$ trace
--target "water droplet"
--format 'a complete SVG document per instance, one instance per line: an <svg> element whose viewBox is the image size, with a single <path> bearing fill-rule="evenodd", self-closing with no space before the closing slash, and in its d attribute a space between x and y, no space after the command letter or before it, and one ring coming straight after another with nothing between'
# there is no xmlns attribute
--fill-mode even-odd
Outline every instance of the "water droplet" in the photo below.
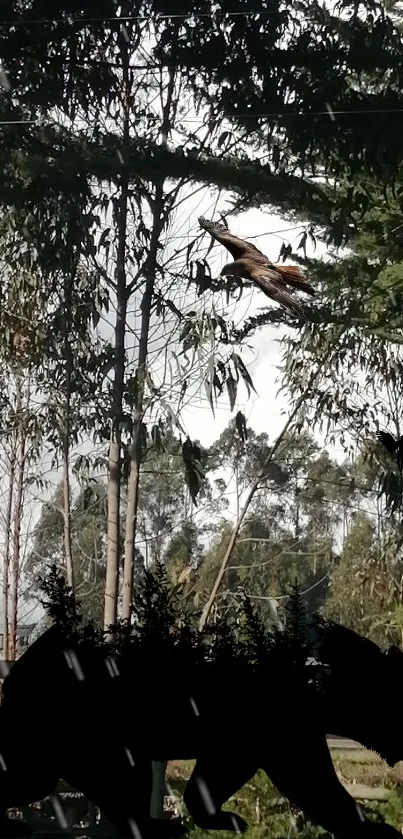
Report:
<svg viewBox="0 0 403 839"><path fill-rule="evenodd" d="M119 676L119 671L115 657L109 656L105 659L105 664L108 671L108 675L112 678Z"/></svg>
<svg viewBox="0 0 403 839"><path fill-rule="evenodd" d="M331 121L334 122L336 121L336 118L330 104L331 103L325 102L325 106L328 113Z"/></svg>
<svg viewBox="0 0 403 839"><path fill-rule="evenodd" d="M137 824L135 820L129 817L128 822L128 823L134 839L142 839L142 835Z"/></svg>
<svg viewBox="0 0 403 839"><path fill-rule="evenodd" d="M366 819L360 806L357 802L355 806L356 806L357 814L362 822L366 822Z"/></svg>
<svg viewBox="0 0 403 839"><path fill-rule="evenodd" d="M123 165L124 163L124 159L122 154L120 150L116 150L118 151L116 153L120 163Z"/></svg>
<svg viewBox="0 0 403 839"><path fill-rule="evenodd" d="M196 703L193 697L189 697L191 706L195 716L200 716L200 712Z"/></svg>
<svg viewBox="0 0 403 839"><path fill-rule="evenodd" d="M130 39L128 31L126 26L122 23L120 27L121 35L122 33L124 40L125 38L126 43L130 43Z"/></svg>
<svg viewBox="0 0 403 839"><path fill-rule="evenodd" d="M2 771L7 771L7 767L3 756L0 752L0 767Z"/></svg>
<svg viewBox="0 0 403 839"><path fill-rule="evenodd" d="M12 88L12 87L7 74L6 73L3 67L0 64L0 84L8 93Z"/></svg>
<svg viewBox="0 0 403 839"><path fill-rule="evenodd" d="M60 803L56 796L51 796L52 803L55 813L57 819L62 829L68 829L68 823Z"/></svg>
<svg viewBox="0 0 403 839"><path fill-rule="evenodd" d="M388 295L393 306L395 306L397 305L396 301L396 298L392 289L388 287L387 291Z"/></svg>
<svg viewBox="0 0 403 839"><path fill-rule="evenodd" d="M235 815L233 814L231 814L231 816L230 820L234 831L239 834L242 833L242 830L241 830L237 819Z"/></svg>
<svg viewBox="0 0 403 839"><path fill-rule="evenodd" d="M69 668L73 670L74 674L79 681L83 681L85 677L75 651L69 649L64 651L64 655Z"/></svg>
<svg viewBox="0 0 403 839"><path fill-rule="evenodd" d="M3 680L4 679L8 676L10 671L10 667L8 662L3 660L0 660L0 676Z"/></svg>
<svg viewBox="0 0 403 839"><path fill-rule="evenodd" d="M195 782L199 790L201 797L206 808L207 813L210 815L216 814L217 810L209 790L203 778L199 777L195 777Z"/></svg>
<svg viewBox="0 0 403 839"><path fill-rule="evenodd" d="M128 759L129 763L131 766L135 766L135 762L131 751L128 747L125 747L125 752Z"/></svg>

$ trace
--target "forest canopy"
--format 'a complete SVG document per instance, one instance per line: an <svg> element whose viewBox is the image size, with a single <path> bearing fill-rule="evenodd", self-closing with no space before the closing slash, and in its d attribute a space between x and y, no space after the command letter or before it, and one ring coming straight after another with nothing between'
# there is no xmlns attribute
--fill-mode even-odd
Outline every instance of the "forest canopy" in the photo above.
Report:
<svg viewBox="0 0 403 839"><path fill-rule="evenodd" d="M178 3L167 13L161 2L57 2L50 13L44 0L6 0L0 22L0 156L1 362L3 409L5 634L14 646L21 569L26 559L24 585L33 596L42 564L56 558L91 613L106 625L130 615L134 580L139 566L162 558L185 594L207 604L220 563L227 557L219 603L230 606L244 585L272 620L296 575L312 608L321 607L371 633L399 634L402 477L375 441L380 425L400 434L402 235L401 215L402 57L401 13L397 4L339 2L329 9L316 2ZM243 221L256 208L279 217L279 233L251 235L272 258L300 265L315 288L307 322L266 303L246 282L217 276L218 251L198 229L197 216L228 218L241 236ZM280 379L291 408L279 438L245 431L245 401L256 396L251 363L259 341L271 349L278 339L282 353ZM213 446L191 436L185 411L199 405L212 412L223 403L235 417ZM343 449L337 462L306 430ZM344 573L357 582L343 599ZM250 503L238 531L235 527L252 486Z"/></svg>

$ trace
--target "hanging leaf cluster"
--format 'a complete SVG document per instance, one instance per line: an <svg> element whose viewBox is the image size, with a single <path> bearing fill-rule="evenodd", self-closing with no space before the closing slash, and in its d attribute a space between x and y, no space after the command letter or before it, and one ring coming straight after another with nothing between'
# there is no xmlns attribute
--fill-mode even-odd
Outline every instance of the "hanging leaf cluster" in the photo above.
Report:
<svg viewBox="0 0 403 839"><path fill-rule="evenodd" d="M202 465L202 451L199 444L191 441L188 436L182 445L182 457L185 469L185 480L193 502L197 506L197 498L202 488L205 477L205 472Z"/></svg>
<svg viewBox="0 0 403 839"><path fill-rule="evenodd" d="M237 353L233 352L225 362L220 360L215 363L213 359L208 370L205 385L206 394L213 412L214 410L214 404L221 395L226 391L229 401L231 411L235 408L239 382L243 382L247 390L248 398L252 390L256 393L252 379L242 359Z"/></svg>
<svg viewBox="0 0 403 839"><path fill-rule="evenodd" d="M387 511L391 513L392 515L403 509L403 476L395 472L387 471L389 472L382 472L379 476L379 497L383 497Z"/></svg>
<svg viewBox="0 0 403 839"><path fill-rule="evenodd" d="M246 419L245 415L240 411L238 411L235 417L235 424L236 430L240 439L242 443L246 442L248 437L248 433Z"/></svg>

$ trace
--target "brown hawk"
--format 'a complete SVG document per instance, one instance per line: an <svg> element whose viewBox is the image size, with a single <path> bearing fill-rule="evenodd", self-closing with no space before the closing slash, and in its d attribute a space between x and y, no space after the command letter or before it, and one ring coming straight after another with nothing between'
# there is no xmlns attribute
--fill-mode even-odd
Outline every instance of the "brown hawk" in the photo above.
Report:
<svg viewBox="0 0 403 839"><path fill-rule="evenodd" d="M314 295L315 291L305 277L299 266L273 265L268 258L252 244L233 235L223 224L200 217L198 221L201 228L209 233L217 241L226 247L234 258L235 261L224 266L221 272L221 276L232 276L243 277L257 284L266 295L296 314L306 320L308 320L301 305L293 296L293 290L302 291L310 295ZM287 290L287 285L291 287L290 291Z"/></svg>

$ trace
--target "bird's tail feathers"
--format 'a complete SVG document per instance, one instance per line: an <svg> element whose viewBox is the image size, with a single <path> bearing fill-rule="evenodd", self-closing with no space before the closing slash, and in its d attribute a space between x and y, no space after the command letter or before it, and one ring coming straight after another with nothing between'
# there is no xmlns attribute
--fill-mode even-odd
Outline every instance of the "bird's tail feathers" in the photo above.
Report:
<svg viewBox="0 0 403 839"><path fill-rule="evenodd" d="M277 294L271 293L273 298L307 322L308 322L308 318L304 310L304 309L291 293L287 292L284 288L278 290Z"/></svg>
<svg viewBox="0 0 403 839"><path fill-rule="evenodd" d="M292 286L297 289L305 292L311 295L315 295L315 291L306 279L301 268L299 266L277 265L272 266L280 273L285 282L289 283Z"/></svg>
<svg viewBox="0 0 403 839"><path fill-rule="evenodd" d="M273 281L272 270L268 271L267 276L264 269L260 269L254 277L252 274L251 278L267 295L293 312L303 319L308 322L308 318L303 307L294 296L293 289L289 291L285 288L284 284L278 280Z"/></svg>
<svg viewBox="0 0 403 839"><path fill-rule="evenodd" d="M279 302L283 302L284 305L300 317L305 321L308 322L308 318L302 306L290 295L285 291L282 296L282 300Z"/></svg>

